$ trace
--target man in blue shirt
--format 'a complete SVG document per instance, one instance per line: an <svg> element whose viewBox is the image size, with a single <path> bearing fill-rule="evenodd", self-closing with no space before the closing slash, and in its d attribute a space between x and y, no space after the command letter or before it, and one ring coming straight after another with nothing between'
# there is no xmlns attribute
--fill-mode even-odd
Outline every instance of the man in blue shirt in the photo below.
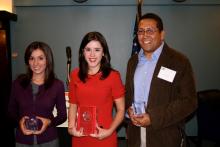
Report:
<svg viewBox="0 0 220 147"><path fill-rule="evenodd" d="M130 121L127 128L128 147L185 147L186 145L184 139L184 124L187 116L189 116L197 107L196 91L192 67L187 57L181 53L169 47L164 40L165 34L162 21L160 17L153 13L149 13L141 16L138 26L137 36L141 49L139 53L134 55L129 59L127 67L126 84L126 108Z"/></svg>

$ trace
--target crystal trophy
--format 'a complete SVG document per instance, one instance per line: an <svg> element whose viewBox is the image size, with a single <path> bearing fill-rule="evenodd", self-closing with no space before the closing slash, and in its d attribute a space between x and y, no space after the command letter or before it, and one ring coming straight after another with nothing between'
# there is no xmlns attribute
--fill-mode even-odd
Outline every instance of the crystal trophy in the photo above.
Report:
<svg viewBox="0 0 220 147"><path fill-rule="evenodd" d="M83 129L83 134L87 136L87 135L95 133L96 127L96 107L94 106L79 106L77 112L77 130Z"/></svg>
<svg viewBox="0 0 220 147"><path fill-rule="evenodd" d="M133 110L135 115L139 115L145 113L145 102L141 101L142 102L135 102L132 104Z"/></svg>
<svg viewBox="0 0 220 147"><path fill-rule="evenodd" d="M30 117L32 118L25 119L25 127L29 130L35 131L40 130L40 122L42 121L34 117Z"/></svg>

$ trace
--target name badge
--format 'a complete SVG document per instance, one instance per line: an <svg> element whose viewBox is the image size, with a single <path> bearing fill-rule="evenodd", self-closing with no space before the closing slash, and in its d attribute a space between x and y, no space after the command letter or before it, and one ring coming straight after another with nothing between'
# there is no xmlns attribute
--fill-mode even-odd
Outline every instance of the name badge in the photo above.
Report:
<svg viewBox="0 0 220 147"><path fill-rule="evenodd" d="M161 79L165 80L172 83L176 74L176 71L173 70L162 66L161 67L157 77Z"/></svg>

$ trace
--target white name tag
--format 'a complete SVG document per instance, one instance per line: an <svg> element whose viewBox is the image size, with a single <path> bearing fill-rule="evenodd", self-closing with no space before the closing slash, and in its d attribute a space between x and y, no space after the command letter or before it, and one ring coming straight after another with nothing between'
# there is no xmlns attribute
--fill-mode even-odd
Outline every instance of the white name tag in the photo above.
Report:
<svg viewBox="0 0 220 147"><path fill-rule="evenodd" d="M165 80L172 83L176 74L176 71L170 69L165 67L161 66L161 68L157 77L161 79Z"/></svg>

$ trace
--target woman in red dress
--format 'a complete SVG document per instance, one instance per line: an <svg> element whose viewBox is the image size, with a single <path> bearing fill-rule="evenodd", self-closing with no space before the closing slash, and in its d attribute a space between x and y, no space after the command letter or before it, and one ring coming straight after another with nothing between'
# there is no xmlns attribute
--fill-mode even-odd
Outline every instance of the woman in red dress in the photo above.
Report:
<svg viewBox="0 0 220 147"><path fill-rule="evenodd" d="M72 136L72 147L117 147L117 138L116 129L122 121L124 117L125 108L124 99L125 90L119 72L111 68L110 60L110 56L107 43L103 35L98 32L90 32L85 35L80 46L79 53L79 68L74 69L71 73L70 77L69 92L70 104L68 116L68 131ZM77 128L77 113L79 106L93 106L96 110L95 115L96 113L96 128L95 132L89 134L85 134L85 130L82 128ZM113 106L115 106L116 110L114 118L112 114L113 110Z"/></svg>

